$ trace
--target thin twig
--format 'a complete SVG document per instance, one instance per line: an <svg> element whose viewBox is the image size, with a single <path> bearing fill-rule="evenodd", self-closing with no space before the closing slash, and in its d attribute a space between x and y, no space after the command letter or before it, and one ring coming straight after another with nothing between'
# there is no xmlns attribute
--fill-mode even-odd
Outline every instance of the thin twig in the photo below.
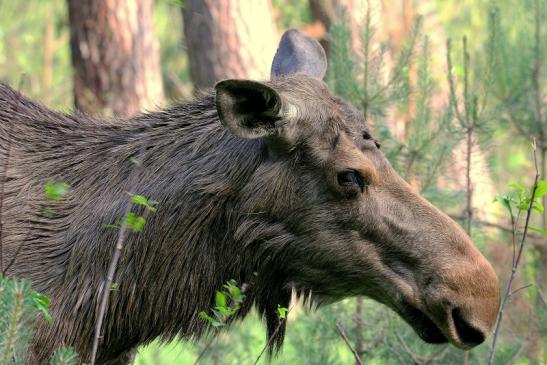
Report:
<svg viewBox="0 0 547 365"><path fill-rule="evenodd" d="M131 199L128 199L124 210L123 219L119 232L113 255L107 271L107 280L104 286L97 319L96 320L91 354L90 365L94 365L96 360L102 326L110 294L111 288L119 259L120 259L128 231L127 217L131 211L133 205ZM139 157L135 167L132 171L128 179L128 188L132 188L144 161L143 157L146 150L146 145L143 144L139 153ZM127 188L127 194L132 195Z"/></svg>
<svg viewBox="0 0 547 365"><path fill-rule="evenodd" d="M474 219L474 223L489 227L495 228L505 232L512 233L512 228L502 224L497 223L479 219ZM539 234L534 233L529 231L528 235L528 239L534 240L538 245L543 244L544 238ZM464 220L466 219L465 215L459 215L449 214L449 218L450 217L455 220Z"/></svg>
<svg viewBox="0 0 547 365"><path fill-rule="evenodd" d="M409 356L414 364L419 365L426 365L430 363L436 359L443 356L447 352L449 348L448 346L444 346L427 357L418 355L411 350L406 342L399 333L398 331L395 331L396 338L402 347L403 351Z"/></svg>
<svg viewBox="0 0 547 365"><path fill-rule="evenodd" d="M205 346L198 355L193 365L197 365L203 356L208 350L212 344L215 338L216 338L215 334L213 334L208 341Z"/></svg>
<svg viewBox="0 0 547 365"><path fill-rule="evenodd" d="M288 310L285 316L285 318L280 319L280 320L276 328L272 334L269 338L266 344L262 349L260 353L257 358L253 364L253 365L257 365L260 359L266 350L270 345L275 337L279 331L283 323L285 323L288 316L294 306L294 303Z"/></svg>
<svg viewBox="0 0 547 365"><path fill-rule="evenodd" d="M547 307L547 300L539 284L535 284L536 288L538 295L538 296L542 301L545 307L546 305Z"/></svg>
<svg viewBox="0 0 547 365"><path fill-rule="evenodd" d="M125 211L123 216L124 220L120 229L114 253L107 272L107 281L103 289L103 293L99 309L98 316L95 326L95 330L92 349L90 364L95 364L96 357L98 349L99 339L101 338L100 334L105 313L115 272L117 267L117 264L121 255L126 237L128 228L127 219L132 207L130 199L126 206Z"/></svg>
<svg viewBox="0 0 547 365"><path fill-rule="evenodd" d="M461 124L463 124L463 116L462 116L458 106L458 101L456 95L456 91L455 84L452 73L452 66L453 68L451 54L452 43L450 38L448 38L446 43L447 55L447 67L448 69L447 76L449 87L449 92L450 104L455 113L456 117Z"/></svg>
<svg viewBox="0 0 547 365"><path fill-rule="evenodd" d="M516 293L520 291L528 288L534 286L534 284L529 284L525 285L519 288L514 290L515 291L512 291L510 295L512 296L516 294Z"/></svg>
<svg viewBox="0 0 547 365"><path fill-rule="evenodd" d="M521 240L517 256L512 266L511 274L505 292L498 314L496 325L493 336L492 345L488 360L488 365L492 365L494 359L496 348L498 338L502 320L503 320L504 310L507 303L510 299L513 293L511 292L512 287L522 255L525 241L527 236L530 218L538 185L539 176L539 172L537 164L536 149L536 144L534 139L533 145L535 170L535 177L529 204L527 211L523 234Z"/></svg>
<svg viewBox="0 0 547 365"><path fill-rule="evenodd" d="M336 325L337 330L340 335L354 356L357 364L362 365L363 365L359 355L355 349L354 349L346 335L343 327L341 323L339 321Z"/></svg>

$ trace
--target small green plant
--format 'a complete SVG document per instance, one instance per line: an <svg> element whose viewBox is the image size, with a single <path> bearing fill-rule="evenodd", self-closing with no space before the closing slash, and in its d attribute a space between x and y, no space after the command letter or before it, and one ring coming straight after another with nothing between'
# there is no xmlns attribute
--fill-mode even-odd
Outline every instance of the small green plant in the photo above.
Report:
<svg viewBox="0 0 547 365"><path fill-rule="evenodd" d="M70 187L67 183L61 182L57 182L52 179L49 179L44 186L44 190L46 197L49 201L57 201L61 200L64 196L68 192Z"/></svg>
<svg viewBox="0 0 547 365"><path fill-rule="evenodd" d="M278 303L277 308L278 316L280 320L285 320L288 312L288 308L281 306Z"/></svg>
<svg viewBox="0 0 547 365"><path fill-rule="evenodd" d="M12 278L0 278L0 364L21 364L25 362L27 357L27 347L34 333L34 321L36 309L33 300L33 292L29 281L25 280L19 280Z"/></svg>
<svg viewBox="0 0 547 365"><path fill-rule="evenodd" d="M153 213L157 211L157 206L158 202L154 200L150 200L145 197L141 195L131 195L131 203L136 206L142 206L145 210L143 215L139 215L133 212L128 213L125 219L125 223L130 231L137 233L141 232L146 222L146 219L149 213ZM121 228L121 220L118 219L115 223L111 224L103 224L102 227L105 228L113 228L117 229Z"/></svg>
<svg viewBox="0 0 547 365"><path fill-rule="evenodd" d="M62 348L56 351L52 357L50 361L50 365L76 365L78 362L78 357L76 353L73 348L69 347L67 348Z"/></svg>
<svg viewBox="0 0 547 365"><path fill-rule="evenodd" d="M513 189L509 193L502 195L497 195L493 201L501 203L510 215L514 229L518 225L520 216L522 212L526 212L530 206L532 210L540 214L544 213L544 207L541 201L543 196L547 194L547 180L539 180L534 192L532 188L527 188L518 183L512 183L508 186ZM537 227L528 226L528 229L537 233L547 236L547 231ZM534 194L534 199L531 205L531 199L533 192Z"/></svg>
<svg viewBox="0 0 547 365"><path fill-rule="evenodd" d="M51 323L52 322L52 318L49 312L49 301L50 303L49 297L43 294L33 291L31 294L32 303L34 308L40 312L41 312L47 322Z"/></svg>
<svg viewBox="0 0 547 365"><path fill-rule="evenodd" d="M496 324L492 338L492 345L487 364L489 365L493 364L500 328L504 315L504 311L507 303L519 289L513 290L513 283L516 276L523 253L524 246L530 226L531 215L535 211L543 215L544 208L540 201L547 193L547 181L543 180L539 180L540 175L539 173L536 154L537 148L535 139L532 145L534 152L535 178L532 187L528 189L521 185L513 183L509 186L515 190L505 195L499 195L493 200L503 204L510 214L511 220L513 254L511 272L498 313ZM517 249L517 233L520 233L518 226L521 213L525 213L525 221L520 238L520 242ZM533 228L537 232L543 234L542 230L538 228Z"/></svg>
<svg viewBox="0 0 547 365"><path fill-rule="evenodd" d="M219 328L225 326L229 319L235 315L239 310L245 298L245 295L237 285L237 283L234 279L230 279L227 283L223 285L223 289L221 291L217 291L215 295L215 306L210 309L211 315L204 311L199 313L199 317L207 321L209 325L215 328Z"/></svg>

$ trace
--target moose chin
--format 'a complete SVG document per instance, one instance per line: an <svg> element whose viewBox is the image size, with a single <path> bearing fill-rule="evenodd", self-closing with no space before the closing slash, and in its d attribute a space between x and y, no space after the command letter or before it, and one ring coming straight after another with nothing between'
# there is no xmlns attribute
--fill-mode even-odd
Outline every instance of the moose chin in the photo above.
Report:
<svg viewBox="0 0 547 365"><path fill-rule="evenodd" d="M331 94L323 80L328 63L320 44L292 29L284 33L273 61L270 81L224 80L208 93L158 112L147 113L128 119L104 119L54 112L0 83L0 154L11 156L5 185L3 242L8 261L17 256L7 275L31 279L34 288L50 297L52 324L40 320L32 344L30 363L44 363L61 346L71 345L85 361L90 356L94 325L117 232L102 228L125 214L127 178L135 171L130 157L138 154L145 142L147 146L133 191L160 202L141 233L128 235L115 279L118 286L107 306L97 363L126 364L138 346L156 339L197 338L207 330L207 324L196 314L214 305L214 294L229 278L247 284L246 299L237 316L244 317L254 305L265 320L274 347L282 344L286 323L278 323L277 306L288 306L292 290L335 300L357 295L367 296L390 307L412 326L420 337L430 343L448 342L465 350L484 342L495 322L499 304L499 285L495 271L457 224L418 194L392 169L359 110ZM43 187L48 179L66 182L72 188L46 215Z"/></svg>

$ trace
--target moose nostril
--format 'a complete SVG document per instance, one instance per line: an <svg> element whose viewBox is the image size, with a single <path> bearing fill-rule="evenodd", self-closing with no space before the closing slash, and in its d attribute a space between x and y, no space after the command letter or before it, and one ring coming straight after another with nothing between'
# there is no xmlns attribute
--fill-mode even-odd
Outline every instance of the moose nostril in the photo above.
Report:
<svg viewBox="0 0 547 365"><path fill-rule="evenodd" d="M468 324L463 317L460 308L456 308L452 310L452 315L458 336L464 345L470 347L474 347L482 343L485 339L485 335L480 331Z"/></svg>

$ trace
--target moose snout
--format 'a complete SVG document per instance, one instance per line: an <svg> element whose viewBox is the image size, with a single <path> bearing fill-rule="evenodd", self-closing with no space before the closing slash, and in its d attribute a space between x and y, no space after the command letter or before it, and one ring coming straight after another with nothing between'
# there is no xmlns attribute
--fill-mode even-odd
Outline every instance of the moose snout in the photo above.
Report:
<svg viewBox="0 0 547 365"><path fill-rule="evenodd" d="M500 303L499 281L497 276L489 262L476 250L478 255L468 262L461 262L443 278L443 285L432 289L438 293L423 299L432 318L448 341L454 345L463 349L469 349L478 345L485 341L492 331L496 321Z"/></svg>

